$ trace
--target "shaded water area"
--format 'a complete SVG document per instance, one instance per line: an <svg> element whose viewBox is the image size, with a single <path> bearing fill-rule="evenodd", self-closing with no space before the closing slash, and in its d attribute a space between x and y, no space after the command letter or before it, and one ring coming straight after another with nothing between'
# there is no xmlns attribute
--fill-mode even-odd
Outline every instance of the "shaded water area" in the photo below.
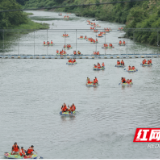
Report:
<svg viewBox="0 0 160 160"><path fill-rule="evenodd" d="M140 64L143 59L130 59L124 60L126 66L133 65L139 70L135 73L124 72L124 69L114 67L116 63L115 59L95 60L83 60L77 59L77 65L71 66L66 65L66 60L53 60L48 59L44 60L31 60L19 59L10 60L0 59L0 77L1 81L0 90L0 105L1 103L0 122L1 133L0 136L0 155L3 159L3 153L10 150L13 143L18 141L18 145L26 148L33 144L39 155L45 158L138 158L160 158L160 148L154 149L147 148L148 143L133 143L133 140L136 128L140 127L147 128L158 128L160 119L159 117L160 105L159 99L160 85L159 59L153 59L153 67L142 67ZM67 28L76 29L80 28L88 29L85 18L81 18L70 15L76 18L71 21L56 20L52 21L46 21L46 23L54 23L53 28L63 29ZM75 117L61 117L59 114L61 105L65 102L68 105L75 104L78 112ZM48 52L54 52L59 47L43 47L42 43L46 35L37 30L37 42L40 46L35 49L42 55L48 48ZM95 76L99 79L99 86L96 88L89 88L85 85L87 77L94 78ZM133 80L133 86L129 87L123 87L118 85L122 76ZM92 44L86 45L80 41L77 48L82 52L89 51L92 55L93 49ZM106 67L105 71L93 71L93 64L105 62ZM25 44L21 46L21 53L27 54L28 52L32 53L34 49L29 47L30 43L28 41L28 46ZM58 17L58 13L50 12L36 11L33 16L54 15ZM104 24L105 27L117 28L122 25L106 22L99 22L100 25ZM20 41L24 42L31 39L33 32L22 36ZM122 33L113 32L113 39L108 39L108 42L118 43L117 35ZM106 50L111 53L126 52L126 48L118 49ZM132 47L139 47L132 40L125 40ZM60 39L56 38L60 47L64 46ZM15 50L16 46L8 53L17 54ZM147 48L147 52L153 52L152 48ZM51 37L47 39L56 40ZM133 48L128 48L129 52ZM143 52L143 46L140 46ZM74 49L68 52L73 52Z"/></svg>

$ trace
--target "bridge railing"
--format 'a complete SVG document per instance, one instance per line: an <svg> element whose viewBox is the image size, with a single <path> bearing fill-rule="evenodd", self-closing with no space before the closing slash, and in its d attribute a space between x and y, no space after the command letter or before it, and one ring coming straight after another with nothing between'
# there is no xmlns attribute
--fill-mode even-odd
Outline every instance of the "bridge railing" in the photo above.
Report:
<svg viewBox="0 0 160 160"><path fill-rule="evenodd" d="M16 54L21 55L19 54L44 55L55 55L57 50L66 50L67 54L73 54L73 51L80 51L84 54L93 54L94 51L98 51L102 54L143 54L160 53L159 46L159 32L156 30L143 30L147 32L153 32L157 33L157 46L151 46L147 44L141 44L136 41L136 34L142 30L135 29L128 29L124 31L119 31L116 29L112 29L109 33L103 34L103 37L97 37L99 32L104 32L104 29L98 28L97 27L98 33L94 32L94 30L88 29L60 29L38 30L26 30L14 29L0 30L0 55L7 54L11 55ZM81 36L89 38L97 39L99 43L92 43L84 39L79 39ZM111 42L114 48L110 49L103 49L104 44L109 44ZM53 46L44 46L43 43L49 41L50 43L52 39L53 42ZM119 40L126 41L126 47L119 46ZM62 46L69 44L72 46L72 49L68 50ZM126 38L126 33L132 35L133 39ZM70 36L64 39L63 34L67 34Z"/></svg>

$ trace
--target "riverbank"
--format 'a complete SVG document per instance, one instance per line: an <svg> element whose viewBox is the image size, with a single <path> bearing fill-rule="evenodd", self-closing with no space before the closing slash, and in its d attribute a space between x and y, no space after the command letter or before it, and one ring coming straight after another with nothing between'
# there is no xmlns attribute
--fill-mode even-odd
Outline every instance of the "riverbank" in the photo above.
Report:
<svg viewBox="0 0 160 160"><path fill-rule="evenodd" d="M17 26L13 26L12 30L13 29L28 30L32 30L45 29L49 29L49 24L45 23L39 23L32 21L32 20L29 16L29 15L33 15L33 13L24 12L23 14L27 16L26 23L21 24Z"/></svg>
<svg viewBox="0 0 160 160"><path fill-rule="evenodd" d="M48 0L48 3L45 3L45 0L41 0L40 4L39 4L33 0L30 0L27 2L25 7L37 7L37 5L41 5L44 7L51 7L58 6L60 3L63 7L65 4L66 8L62 8L56 9L56 11L67 12L75 13L77 16L88 17L92 17L98 20L112 22L116 22L124 24L126 24L126 29L131 28L142 28L143 29L141 31L134 32L134 30L126 30L127 36L127 37L132 39L134 35L134 40L138 42L155 46L160 43L159 42L160 30L155 31L147 31L149 32L144 31L143 28L159 28L160 24L160 1L154 0L145 1L137 2L122 3L108 4L98 5L98 3L102 3L102 0L89 0L85 1L77 0L73 2L66 0L64 0L60 2L56 1ZM95 4L93 3L97 3L97 5L86 6L82 7L67 7L67 6L73 5L91 4ZM107 0L103 0L103 2L111 2Z"/></svg>

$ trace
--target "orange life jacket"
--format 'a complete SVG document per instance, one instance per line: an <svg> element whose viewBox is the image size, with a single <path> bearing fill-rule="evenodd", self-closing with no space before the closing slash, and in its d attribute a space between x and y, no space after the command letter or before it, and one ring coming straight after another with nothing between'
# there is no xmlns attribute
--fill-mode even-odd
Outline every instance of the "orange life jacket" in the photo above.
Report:
<svg viewBox="0 0 160 160"><path fill-rule="evenodd" d="M25 153L24 149L21 149L20 153L20 157L21 156L25 155Z"/></svg>
<svg viewBox="0 0 160 160"><path fill-rule="evenodd" d="M27 149L27 154L32 154L33 150L30 146L28 150Z"/></svg>
<svg viewBox="0 0 160 160"><path fill-rule="evenodd" d="M64 106L62 109L63 113L64 112L67 110L67 106Z"/></svg>
<svg viewBox="0 0 160 160"><path fill-rule="evenodd" d="M71 109L73 111L75 111L75 106L73 105Z"/></svg>
<svg viewBox="0 0 160 160"><path fill-rule="evenodd" d="M103 62L102 64L103 68L105 66Z"/></svg>
<svg viewBox="0 0 160 160"><path fill-rule="evenodd" d="M13 147L12 147L14 152L18 152L19 150L18 145L15 146L14 144Z"/></svg>

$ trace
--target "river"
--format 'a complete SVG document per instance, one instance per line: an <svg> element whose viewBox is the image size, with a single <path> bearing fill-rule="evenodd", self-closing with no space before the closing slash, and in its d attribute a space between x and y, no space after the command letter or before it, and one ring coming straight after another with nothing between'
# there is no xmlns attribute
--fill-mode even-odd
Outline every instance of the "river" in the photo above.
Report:
<svg viewBox="0 0 160 160"><path fill-rule="evenodd" d="M0 105L1 103L0 122L1 133L0 140L1 144L0 147L1 159L5 151L10 151L14 142L18 142L18 145L26 148L33 144L39 155L47 159L54 158L68 159L69 158L76 159L85 158L139 158L160 158L160 149L151 149L147 147L149 143L133 143L133 140L136 128L158 128L160 119L159 116L159 108L160 76L160 69L159 59L153 59L153 67L144 67L140 66L142 59L124 59L126 66L133 65L138 69L138 72L130 74L123 69L114 67L116 63L116 59L110 59L100 60L102 59L87 60L77 59L77 65L71 66L66 65L66 59L59 60L51 59L29 59L0 59L0 77L1 81L0 90ZM58 13L53 12L33 11L33 16L56 17L56 20L42 21L50 24L51 29L68 29L88 29L86 18L76 17L73 13L69 16L74 18L70 21L58 20ZM56 46L63 46L61 34L57 33L57 37L53 39L52 34L48 34L49 38L60 43L52 47L43 47L42 43L45 39L46 34L41 31L36 31L36 43L39 44L35 49L37 54L52 53L58 49ZM65 102L68 105L75 104L78 112L75 117L61 117L59 114L61 105ZM21 53L28 54L32 54L34 49L29 46L33 33L21 36L21 43L24 42L20 49ZM96 88L89 88L85 86L87 76L92 79L96 76L100 85ZM129 87L123 87L118 85L122 76L133 80L133 86ZM80 52L90 52L91 55L93 51L93 44L83 45L82 41L78 44ZM98 62L104 62L106 67L105 71L93 71L93 64ZM109 33L111 43L116 45L119 40L117 37L122 34L118 32ZM123 26L119 24L104 22L97 22L104 27L117 28ZM115 47L115 49L107 50L107 54L126 52L126 48ZM131 51L133 46L139 46L131 40L126 39L126 43L131 44L127 46L127 51ZM89 33L80 31L79 37L82 34L89 36ZM17 54L14 48L9 54ZM147 48L148 53L154 51L152 48ZM73 42L73 38L68 38L67 42ZM76 45L68 52L73 53ZM141 45L142 51L146 49ZM28 42L28 48L25 43ZM71 35L76 33L68 33ZM100 52L105 51L101 49Z"/></svg>

